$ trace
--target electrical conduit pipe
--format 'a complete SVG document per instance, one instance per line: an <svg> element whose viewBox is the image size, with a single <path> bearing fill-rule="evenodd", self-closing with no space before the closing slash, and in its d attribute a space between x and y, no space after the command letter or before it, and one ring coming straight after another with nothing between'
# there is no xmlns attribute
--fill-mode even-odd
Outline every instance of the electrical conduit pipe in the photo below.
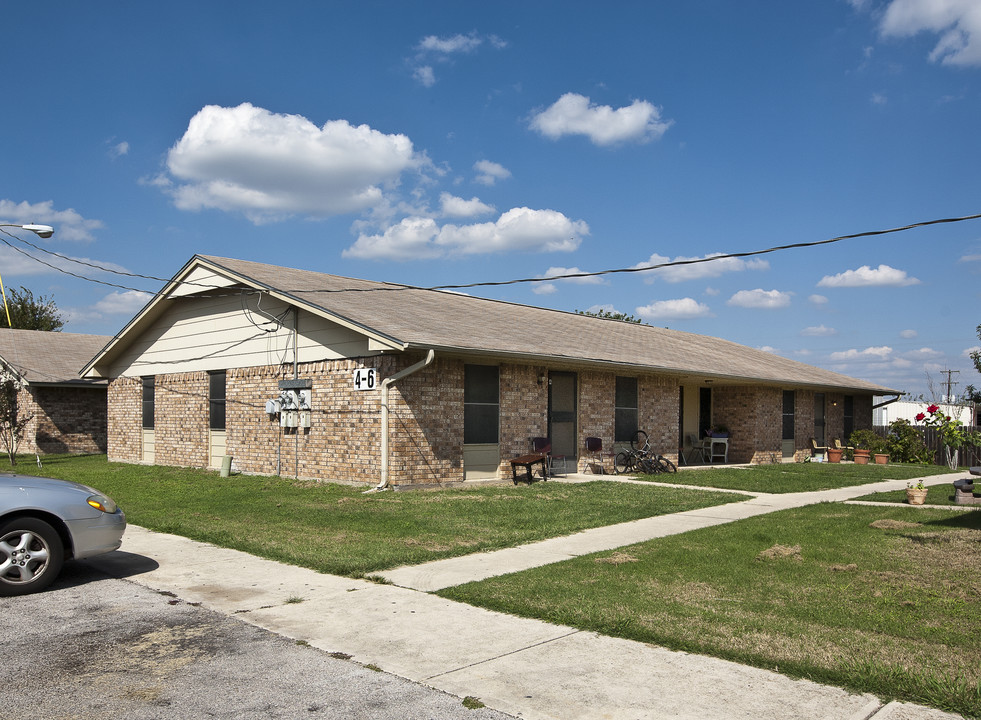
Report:
<svg viewBox="0 0 981 720"><path fill-rule="evenodd" d="M381 384L381 479L377 486L366 491L362 494L378 492L386 489L389 483L389 410L388 406L389 386L410 375L415 373L431 364L435 356L434 350L430 349L425 359L418 362L383 380Z"/></svg>

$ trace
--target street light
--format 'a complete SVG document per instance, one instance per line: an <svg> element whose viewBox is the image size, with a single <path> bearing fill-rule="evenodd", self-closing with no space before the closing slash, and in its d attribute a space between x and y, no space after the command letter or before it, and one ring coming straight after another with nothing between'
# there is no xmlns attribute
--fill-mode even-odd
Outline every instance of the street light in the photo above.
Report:
<svg viewBox="0 0 981 720"><path fill-rule="evenodd" d="M43 239L51 238L54 231L52 227L47 225L33 224L28 224L24 225L18 224L8 224L0 223L0 228L17 228L33 232ZM2 294L3 302L7 320L8 320L8 328L13 327L9 313L9 309L2 280L2 274L0 274L0 294Z"/></svg>

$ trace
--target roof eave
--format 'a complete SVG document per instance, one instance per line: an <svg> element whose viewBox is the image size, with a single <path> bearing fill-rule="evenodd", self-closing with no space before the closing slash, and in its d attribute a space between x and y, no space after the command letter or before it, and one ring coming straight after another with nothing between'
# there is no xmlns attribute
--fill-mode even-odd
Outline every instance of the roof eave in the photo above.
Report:
<svg viewBox="0 0 981 720"><path fill-rule="evenodd" d="M487 350L476 348L418 343L406 343L404 350L409 351L425 351L431 349L442 355L453 355L518 361L529 364L565 364L579 367L609 370L617 368L637 372L650 372L682 378L690 377L700 382L706 380L723 381L729 384L760 384L783 387L813 388L827 391L858 392L874 394L902 394L894 390L872 384L854 385L808 382L787 379L732 375L720 373L698 371L687 368L621 363L606 360L554 355L528 352Z"/></svg>

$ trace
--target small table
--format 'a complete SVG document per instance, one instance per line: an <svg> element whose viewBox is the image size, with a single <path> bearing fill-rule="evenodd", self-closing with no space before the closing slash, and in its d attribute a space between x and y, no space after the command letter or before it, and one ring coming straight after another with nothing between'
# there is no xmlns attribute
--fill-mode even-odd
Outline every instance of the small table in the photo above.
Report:
<svg viewBox="0 0 981 720"><path fill-rule="evenodd" d="M518 471L519 466L525 469L525 479L530 483L534 481L532 469L536 464L541 463L542 467L542 476L543 480L547 480L547 455L535 453L517 457L510 460L512 472L513 482L516 486L519 480Z"/></svg>

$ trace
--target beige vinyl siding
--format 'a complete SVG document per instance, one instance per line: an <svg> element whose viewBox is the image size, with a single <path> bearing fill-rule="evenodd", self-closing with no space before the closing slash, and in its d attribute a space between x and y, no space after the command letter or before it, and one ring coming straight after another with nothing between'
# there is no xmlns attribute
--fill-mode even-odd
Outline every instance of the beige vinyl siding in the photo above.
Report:
<svg viewBox="0 0 981 720"><path fill-rule="evenodd" d="M167 301L172 304L114 363L111 369L112 376L139 376L174 372L178 366L181 372L214 370L232 367L257 367L293 361L293 334L294 312L285 304L262 294L261 310L257 308L259 295L234 295L209 298L177 299ZM369 354L367 337L318 316L301 311L298 320L298 362L365 356ZM280 316L284 318L280 327L271 319Z"/></svg>

